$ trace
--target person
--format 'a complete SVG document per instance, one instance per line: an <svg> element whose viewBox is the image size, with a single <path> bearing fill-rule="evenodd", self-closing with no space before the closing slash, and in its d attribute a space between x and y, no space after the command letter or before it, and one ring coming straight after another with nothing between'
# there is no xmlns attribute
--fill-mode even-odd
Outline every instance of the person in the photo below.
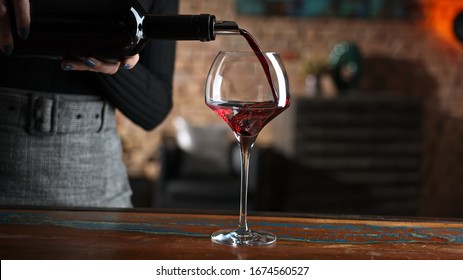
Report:
<svg viewBox="0 0 463 280"><path fill-rule="evenodd" d="M92 57L75 60L61 60L14 56L14 44L12 32L17 32L24 41L34 24L30 17L30 1L14 0L13 11L8 11L5 0L0 0L0 47L4 55L0 55L0 206L50 206L131 207L131 191L122 157L121 143L115 128L115 107L135 123L148 131L153 129L163 121L172 107L172 81L175 53L175 41L154 41L148 44L140 54L107 64ZM171 14L178 12L178 1L166 0L139 0L148 13ZM8 14L15 12L18 30L11 30Z"/></svg>

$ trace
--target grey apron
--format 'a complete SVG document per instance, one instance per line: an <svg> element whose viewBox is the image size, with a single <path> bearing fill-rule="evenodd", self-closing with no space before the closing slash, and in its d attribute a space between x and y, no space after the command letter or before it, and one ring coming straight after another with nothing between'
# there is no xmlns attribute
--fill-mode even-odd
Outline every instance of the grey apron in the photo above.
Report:
<svg viewBox="0 0 463 280"><path fill-rule="evenodd" d="M0 206L83 206L106 207L131 207L131 192L125 167L122 161L122 154L120 140L115 128L114 108L96 96L56 94L4 88L0 88Z"/></svg>

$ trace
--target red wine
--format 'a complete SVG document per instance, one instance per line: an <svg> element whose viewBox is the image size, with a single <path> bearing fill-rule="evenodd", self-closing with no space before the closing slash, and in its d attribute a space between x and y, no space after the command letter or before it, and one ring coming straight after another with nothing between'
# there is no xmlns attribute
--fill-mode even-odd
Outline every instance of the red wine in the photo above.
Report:
<svg viewBox="0 0 463 280"><path fill-rule="evenodd" d="M239 30L241 35L245 38L251 48L254 52L262 66L270 86L274 100L276 103L278 99L276 92L275 86L273 82L271 77L270 68L267 60L262 50L255 39L253 37L249 32L245 30L240 28Z"/></svg>
<svg viewBox="0 0 463 280"><path fill-rule="evenodd" d="M268 101L264 102L251 103L237 102L227 102L212 104L206 104L226 122L234 132L241 136L257 136L264 126L284 110L287 108L285 107L277 107L274 101ZM285 104L289 104L289 99L287 99Z"/></svg>
<svg viewBox="0 0 463 280"><path fill-rule="evenodd" d="M17 32L13 32L14 42L13 55L32 56L59 58L70 56L80 57L89 56L94 56L102 58L118 58L135 55L141 51L148 40L154 39L210 41L215 39L216 34L237 27L235 22L216 22L214 15L207 14L195 15L161 15L147 14L138 1L134 0L30 0L31 8L31 23L29 37L25 40L20 39ZM12 30L16 30L14 13L10 13L12 26ZM12 0L7 0L8 5L12 7Z"/></svg>
<svg viewBox="0 0 463 280"><path fill-rule="evenodd" d="M269 101L249 103L236 101L237 102L208 103L207 105L226 122L235 133L241 136L257 136L264 126L288 107L290 102L289 95L286 95L285 106L278 106L278 98L275 87L271 76L269 63L258 43L248 31L240 28L239 31L241 35L245 38L257 57L264 71L272 91L273 101Z"/></svg>

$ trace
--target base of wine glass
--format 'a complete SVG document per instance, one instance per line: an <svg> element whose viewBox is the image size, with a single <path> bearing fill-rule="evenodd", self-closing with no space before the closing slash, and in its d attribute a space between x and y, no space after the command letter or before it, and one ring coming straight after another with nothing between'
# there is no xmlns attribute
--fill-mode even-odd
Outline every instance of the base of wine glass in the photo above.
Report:
<svg viewBox="0 0 463 280"><path fill-rule="evenodd" d="M228 245L243 245L248 246L269 245L274 243L277 239L275 235L269 232L265 231L256 231L250 230L243 234L239 233L235 230L229 229L225 229L214 232L211 236L212 241L216 243Z"/></svg>

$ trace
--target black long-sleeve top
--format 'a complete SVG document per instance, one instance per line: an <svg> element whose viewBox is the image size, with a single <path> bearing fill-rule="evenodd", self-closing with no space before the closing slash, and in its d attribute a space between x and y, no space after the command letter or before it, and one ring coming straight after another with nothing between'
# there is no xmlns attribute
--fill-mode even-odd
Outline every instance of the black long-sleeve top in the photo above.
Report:
<svg viewBox="0 0 463 280"><path fill-rule="evenodd" d="M135 123L147 130L152 129L162 122L170 111L172 104L172 84L175 55L175 41L150 41L140 54L140 61L132 70L119 70L116 74L112 75L91 72L65 71L61 70L61 61L57 60L41 58L32 58L0 56L0 87L5 87L50 92L73 94L81 94L102 95L125 115ZM159 14L175 14L178 10L178 0L139 0L148 13Z"/></svg>

